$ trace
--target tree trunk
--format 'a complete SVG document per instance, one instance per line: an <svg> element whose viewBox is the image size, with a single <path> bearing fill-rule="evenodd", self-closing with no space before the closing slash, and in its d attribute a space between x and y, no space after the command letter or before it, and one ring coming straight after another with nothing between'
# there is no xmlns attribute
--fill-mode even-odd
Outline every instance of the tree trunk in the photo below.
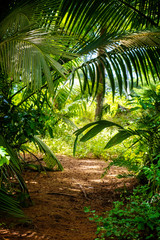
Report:
<svg viewBox="0 0 160 240"><path fill-rule="evenodd" d="M98 121L102 119L103 106L104 98L103 94L103 90L101 90L100 94L99 92L96 98L96 104L95 117L95 121Z"/></svg>
<svg viewBox="0 0 160 240"><path fill-rule="evenodd" d="M104 98L104 90L105 92L103 81L103 74L105 74L105 69L103 64L102 64L100 69L100 66L98 66L99 72L99 86L98 93L96 99L96 104L95 117L95 121L98 121L102 119L103 106ZM98 55L96 56L99 56L103 54L104 52L103 48L100 48L98 51ZM103 34L105 30L103 28L101 31L101 35Z"/></svg>

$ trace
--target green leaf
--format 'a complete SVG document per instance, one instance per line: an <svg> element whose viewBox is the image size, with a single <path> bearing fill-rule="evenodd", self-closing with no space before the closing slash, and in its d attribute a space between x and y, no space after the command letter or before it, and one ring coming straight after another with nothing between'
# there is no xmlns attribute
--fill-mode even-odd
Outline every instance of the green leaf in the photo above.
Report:
<svg viewBox="0 0 160 240"><path fill-rule="evenodd" d="M120 128L122 128L121 126L117 124L110 121L104 120L100 120L102 121L98 121L91 123L90 123L79 129L74 132L74 133L77 137L79 135L89 128L95 125L95 126L99 127L97 128L99 129L101 126L102 130L107 127L116 126ZM100 130L101 131L97 130L98 132L102 131ZM97 133L94 135L95 136Z"/></svg>
<svg viewBox="0 0 160 240"><path fill-rule="evenodd" d="M16 167L19 172L20 168L20 162L17 155L16 154L9 144L8 144L6 139L1 135L0 136L0 146L3 146L6 150L11 159L11 164L15 165L13 166Z"/></svg>
<svg viewBox="0 0 160 240"><path fill-rule="evenodd" d="M56 157L49 147L39 138L37 137L39 136L34 136L34 139L35 141L38 145L41 151L43 151L48 157L52 159L54 165L57 165L58 169L58 170L62 171L63 169L63 168L60 162Z"/></svg>
<svg viewBox="0 0 160 240"><path fill-rule="evenodd" d="M66 79L66 74L67 74L66 70L63 66L50 56L48 54L46 55L45 55L51 65L61 76L62 77Z"/></svg>
<svg viewBox="0 0 160 240"><path fill-rule="evenodd" d="M7 154L4 148L0 146L0 155L3 157L5 157Z"/></svg>
<svg viewBox="0 0 160 240"><path fill-rule="evenodd" d="M73 152L73 156L75 156L77 144L78 139L78 135L77 135L75 140L74 143Z"/></svg>
<svg viewBox="0 0 160 240"><path fill-rule="evenodd" d="M13 197L8 195L4 190L0 189L0 211L1 213L10 215L10 216L22 219L27 219L20 207L19 203L15 200L14 201Z"/></svg>
<svg viewBox="0 0 160 240"><path fill-rule="evenodd" d="M115 126L119 128L123 128L121 126L117 124L110 121L104 120L100 120L102 121L98 121L91 123L90 123L86 125L82 128L75 131L74 133L76 136L76 138L74 143L73 152L74 157L75 155L76 149L79 135L83 133L86 130L91 127L94 127L84 135L84 136L79 140L84 142L88 140L96 135L105 128L108 127Z"/></svg>
<svg viewBox="0 0 160 240"><path fill-rule="evenodd" d="M5 164L7 164L8 166L10 158L9 156L7 157L8 156L4 157L0 157L0 167L4 165Z"/></svg>
<svg viewBox="0 0 160 240"><path fill-rule="evenodd" d="M111 138L111 139L107 144L105 147L105 149L111 148L111 147L116 145L122 142L128 138L134 135L138 135L138 134L137 132L124 129L121 129L115 136Z"/></svg>
<svg viewBox="0 0 160 240"><path fill-rule="evenodd" d="M112 122L105 120L100 120L102 121L98 121L95 126L86 133L86 134L79 140L83 142L87 141L95 136L104 129L108 127L116 126L122 128L121 126Z"/></svg>
<svg viewBox="0 0 160 240"><path fill-rule="evenodd" d="M48 126L48 131L51 138L53 138L53 131L52 127Z"/></svg>

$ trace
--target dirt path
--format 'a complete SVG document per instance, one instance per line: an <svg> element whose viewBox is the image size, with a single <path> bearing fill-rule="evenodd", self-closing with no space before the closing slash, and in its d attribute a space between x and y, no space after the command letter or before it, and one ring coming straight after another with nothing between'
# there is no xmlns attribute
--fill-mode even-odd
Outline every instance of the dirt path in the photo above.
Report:
<svg viewBox="0 0 160 240"><path fill-rule="evenodd" d="M101 180L101 176L104 171L104 168L107 167L107 163L101 160L93 159L76 159L72 157L58 156L64 167L64 172L50 172L48 176L42 173L38 175L32 172L28 172L25 174L25 178L28 185L30 194L35 206L25 209L25 213L33 220L33 226L19 226L10 230L1 228L0 231L0 239L7 240L42 240L40 239L49 240L94 240L95 238L96 225L88 220L88 215L83 210L85 206L91 206L91 209L97 210L99 213L111 209L113 200L114 202L119 198L119 194L115 190L124 186L131 187L135 182L134 178L126 179L116 179L117 174L125 172L125 169L117 167L112 167L107 175Z"/></svg>

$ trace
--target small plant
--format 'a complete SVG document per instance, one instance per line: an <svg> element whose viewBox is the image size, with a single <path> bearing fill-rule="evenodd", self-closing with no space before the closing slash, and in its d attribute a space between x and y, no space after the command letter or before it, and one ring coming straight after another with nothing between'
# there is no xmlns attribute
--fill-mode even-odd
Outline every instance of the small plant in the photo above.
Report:
<svg viewBox="0 0 160 240"><path fill-rule="evenodd" d="M158 160L157 164L152 163L149 168L148 166L144 166L142 169L142 171L146 177L148 181L148 185L150 186L150 190L151 194L155 194L159 192L160 182L160 160ZM154 159L156 160L160 158L160 155L156 155L158 156Z"/></svg>
<svg viewBox="0 0 160 240"><path fill-rule="evenodd" d="M150 198L148 198L148 192L149 188L146 184L146 186L137 187L137 188L133 190L133 195L124 199L124 201L119 201L115 202L112 210L105 212L102 216L98 216L95 212L90 210L90 208L85 208L84 211L93 215L93 216L88 219L97 223L97 233L96 231L97 236L96 240L114 239L121 240L127 239L134 240L141 240L152 239L150 240L160 239L160 198L159 194L155 194Z"/></svg>

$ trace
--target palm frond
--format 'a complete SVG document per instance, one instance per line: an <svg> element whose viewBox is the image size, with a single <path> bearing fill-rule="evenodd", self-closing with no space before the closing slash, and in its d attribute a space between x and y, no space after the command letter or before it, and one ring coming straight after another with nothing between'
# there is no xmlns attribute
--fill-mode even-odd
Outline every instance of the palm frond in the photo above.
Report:
<svg viewBox="0 0 160 240"><path fill-rule="evenodd" d="M96 122L90 123L79 129L74 132L74 133L76 136L75 143L74 141L73 154L75 155L77 144L79 136L81 136L80 140L81 142L85 142L96 136L98 134L103 130L106 128L112 127L116 127L118 131L118 133L117 133L109 140L104 148L107 149L108 149L116 145L121 143L125 140L131 137L137 136L139 139L148 137L150 133L147 130L141 129L134 130L130 129L126 129L122 127L122 126L111 121L105 120L101 120ZM139 141L138 139L134 144ZM83 132L85 132L84 136L83 133Z"/></svg>
<svg viewBox="0 0 160 240"><path fill-rule="evenodd" d="M7 143L6 139L1 135L0 136L0 146L3 146L6 150L10 157L10 160L19 171L20 171L21 167L20 169L20 162L17 155L16 154L13 150L11 146Z"/></svg>
<svg viewBox="0 0 160 240"><path fill-rule="evenodd" d="M160 44L159 19L159 5L157 0L155 2L155 7L150 0L140 1L125 1L121 0L99 1L101 2L94 1L90 2L81 0L74 3L71 1L65 1L65 5L62 4L62 16L64 12L63 25L64 29L67 29L73 35L75 32L79 37L79 41L74 43L73 51L81 55L90 53L93 54L100 48L106 49L106 54L102 55L91 60L74 69L71 75L71 86L73 86L75 78L78 79L83 94L87 90L91 97L97 95L99 83L99 78L102 71L100 71L100 66L104 67L106 71L106 77L109 78L112 89L113 95L115 94L116 81L118 83L120 94L122 94L123 88L132 88L133 86L135 75L137 80L137 85L141 80L142 84L144 80L149 83L151 77L155 82L159 76L159 48ZM105 85L105 80L103 77L103 85Z"/></svg>
<svg viewBox="0 0 160 240"><path fill-rule="evenodd" d="M138 47L160 47L160 31L159 29L155 30L156 29L151 30L151 29L147 31L135 32L133 34L129 34L121 38L120 43L120 45L133 48Z"/></svg>
<svg viewBox="0 0 160 240"><path fill-rule="evenodd" d="M0 64L3 71L8 73L14 79L18 80L19 82L21 78L28 86L31 81L32 89L36 90L42 86L42 79L43 73L47 80L50 90L54 89L53 88L52 77L51 78L50 66L58 72L60 76L64 78L67 73L63 66L57 61L56 56L58 56L58 59L62 57L71 58L75 57L74 55L69 53L62 47L60 43L56 42L53 35L51 36L48 32L44 34L44 31L40 30L35 30L15 36L0 42Z"/></svg>
<svg viewBox="0 0 160 240"><path fill-rule="evenodd" d="M118 128L119 129L123 130L123 129L120 125L110 121L106 120L102 120L94 122L88 124L81 128L75 131L74 133L76 136L75 142L74 143L73 154L75 155L78 139L81 134L87 130L88 130L87 133L84 134L80 139L80 141L84 142L89 140L90 139L94 137L104 129L108 127L110 127L114 126Z"/></svg>
<svg viewBox="0 0 160 240"><path fill-rule="evenodd" d="M118 133L113 136L107 144L106 143L105 149L111 148L111 147L121 143L122 142L128 138L138 134L136 131L133 131L125 129L121 129Z"/></svg>
<svg viewBox="0 0 160 240"><path fill-rule="evenodd" d="M154 26L158 26L159 25L160 17L160 13L159 15L160 9L160 7L159 0L153 0L155 1L149 0L142 0L144 1L136 0L137 1L131 0L118 0L122 3L135 12L136 12L140 15L147 20L148 18L148 22L152 23ZM146 24L148 24L147 21Z"/></svg>
<svg viewBox="0 0 160 240"><path fill-rule="evenodd" d="M99 76L101 72L100 64L104 67L106 72L106 76L104 76L110 80L113 96L115 93L115 85L117 85L118 83L120 95L122 92L123 86L126 90L128 87L132 88L136 76L137 85L140 80L143 84L143 80L150 84L152 78L155 83L160 77L159 73L160 65L160 31L146 31L144 32L135 33L125 36L120 34L122 38L114 37L111 33L108 40L106 34L106 39L103 44L104 44L104 50L106 47L104 54L94 58L73 69L71 80L73 86L74 78L78 78L79 82L82 87L82 92L85 92L87 86L91 86L92 91L90 95L94 96L97 91L99 84ZM89 51L101 46L101 43L98 42L93 45L88 44L84 51ZM105 79L103 76L103 83L105 86ZM105 92L105 87L103 89ZM105 43L107 44L105 47ZM111 37L112 35L113 39Z"/></svg>
<svg viewBox="0 0 160 240"><path fill-rule="evenodd" d="M30 23L31 26L35 28L43 27L48 29L51 23L56 21L55 19L55 15L56 15L60 5L61 1L62 0L51 0L53 1L47 0L25 0L27 1L20 0L17 0L13 1L8 1L8 7L7 4L7 0L4 6L4 10L2 14L3 17L1 21L3 26L4 24L7 28L9 27L13 28L13 24L15 28L18 27L18 29L22 26L22 22L17 21L17 17L18 15L18 19L25 20ZM16 21L10 22L9 23L8 19L13 19L14 21L16 17ZM17 25L12 23L17 22Z"/></svg>
<svg viewBox="0 0 160 240"><path fill-rule="evenodd" d="M58 74L64 78L66 78L67 71L65 69L60 63L63 58L69 59L73 59L76 55L70 52L66 47L73 38L65 36L53 28L52 32L46 31L45 27L41 28L37 28L38 25L31 19L29 10L29 6L25 5L23 10L23 6L16 9L0 23L0 65L4 73L5 72L15 80L18 81L24 81L28 86L31 82L32 89L36 90L42 86L42 76L44 75L47 80L50 91L54 92L53 91L54 86L53 86L51 74L50 67L55 70Z"/></svg>
<svg viewBox="0 0 160 240"><path fill-rule="evenodd" d="M86 133L80 140L80 141L84 141L84 142L90 139L91 138L92 138L105 128L108 127L115 126L121 129L122 127L119 125L113 122L106 120L101 120L99 121L95 121L97 122L90 123L79 129L74 132L75 135L78 136L88 129L90 129L89 132ZM98 128L95 128L96 127Z"/></svg>
<svg viewBox="0 0 160 240"><path fill-rule="evenodd" d="M159 22L159 7L158 0L155 1L155 6L154 4L150 4L151 0L142 1L139 3L141 1L110 0L106 1L104 0L98 1L94 0L92 1L80 0L74 1L66 0L62 0L61 8L60 11L63 18L63 21L62 21L64 29L69 30L71 34L76 32L78 36L84 36L89 33L94 32L91 30L95 29L96 33L96 36L101 34L99 34L102 28L109 32L114 32L118 30L137 29L143 29L144 25L146 27L157 26Z"/></svg>
<svg viewBox="0 0 160 240"><path fill-rule="evenodd" d="M55 167L53 166L57 166L58 170L62 171L63 169L62 165L61 164L54 154L48 146L39 138L37 137L39 136L34 136L34 140L38 145L40 150L43 151L52 162L52 166Z"/></svg>
<svg viewBox="0 0 160 240"><path fill-rule="evenodd" d="M18 218L22 220L23 219L27 220L27 218L24 213L21 209L19 203L11 196L7 194L4 190L0 189L0 215L2 214L6 214L15 218Z"/></svg>
<svg viewBox="0 0 160 240"><path fill-rule="evenodd" d="M11 8L11 13L1 22L0 29L1 33L0 50L0 61L4 71L8 72L16 79L24 79L27 83L32 82L32 89L38 89L42 82L42 73L45 75L50 89L54 89L53 88L49 66L51 65L54 70L64 77L66 76L66 71L60 62L66 62L66 58L71 59L77 56L72 53L82 54L87 53L108 44L110 51L119 45L119 49L123 45L128 48L133 45L137 48L140 42L144 42L145 38L141 36L136 43L130 39L119 41L116 39L125 31L135 31L153 27L158 27L159 23L159 18L158 13L159 9L158 0L153 5L150 0L146 0L142 2L137 1L119 0L100 1L93 0L92 2L84 0L72 1L74 0L45 1L45 5L43 0L37 1L26 0L25 2L21 1L15 2ZM93 71L97 74L96 78L98 79L97 62L103 65L104 61L96 59L95 64L90 64L84 65L81 69L84 79L84 85L82 85L82 90L88 89L90 94L94 87L94 85L90 88L88 81L88 68L94 82L95 80L95 75ZM115 87L113 81L113 77L110 68L108 67L108 74L111 80L113 92ZM148 41L149 46L155 46L155 39L159 45L158 34L156 39L152 37L152 41ZM120 61L122 66L124 65L120 57L117 58L112 67L116 68ZM119 69L116 75L123 71L124 81L126 86L125 67ZM132 71L132 67L128 65L128 69L131 76L133 76ZM119 87L122 89L121 85L122 79L118 77ZM52 34L42 31L50 28ZM110 62L105 61L106 65L109 66ZM145 70L145 65L141 67ZM103 28L103 34L100 33Z"/></svg>

